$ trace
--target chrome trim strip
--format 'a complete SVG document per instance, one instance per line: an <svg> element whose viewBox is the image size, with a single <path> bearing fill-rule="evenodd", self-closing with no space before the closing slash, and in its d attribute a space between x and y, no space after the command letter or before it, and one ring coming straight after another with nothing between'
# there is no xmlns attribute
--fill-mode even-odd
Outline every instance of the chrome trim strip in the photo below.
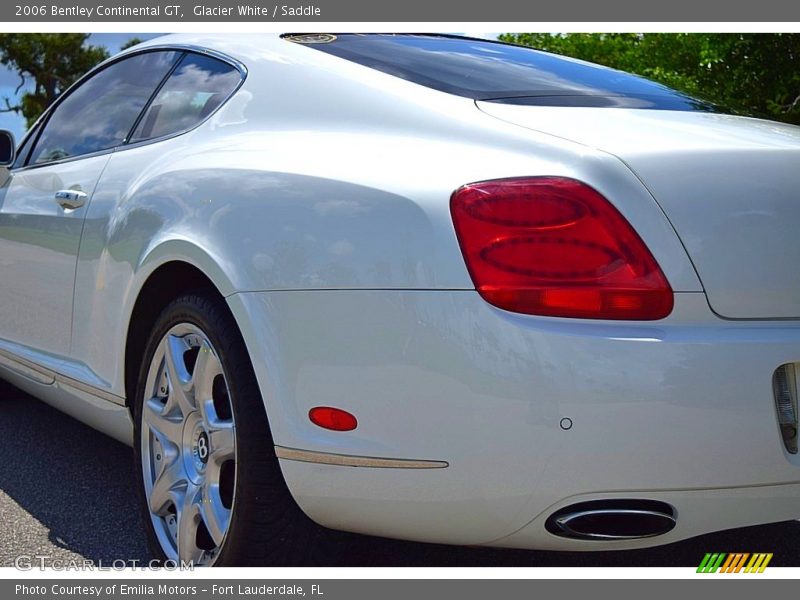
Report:
<svg viewBox="0 0 800 600"><path fill-rule="evenodd" d="M341 466L358 467L416 469L434 469L447 468L450 463L443 461L417 460L411 459L395 459L349 455L303 450L275 445L276 456L282 459L303 462Z"/></svg>
<svg viewBox="0 0 800 600"><path fill-rule="evenodd" d="M122 406L126 403L125 399L103 389L58 373L50 369L41 366L27 359L14 354L4 348L0 348L0 365L9 369L20 375L28 378L37 383L45 385L52 385L56 383L94 396L100 399Z"/></svg>
<svg viewBox="0 0 800 600"><path fill-rule="evenodd" d="M51 371L23 358L17 356L4 349L0 348L0 364L8 369L37 383L47 385L52 385L55 381L55 374Z"/></svg>
<svg viewBox="0 0 800 600"><path fill-rule="evenodd" d="M97 387L61 374L56 373L55 378L56 382L63 386L95 396L101 399L118 405L125 406L126 402L125 398L123 398L105 390Z"/></svg>
<svg viewBox="0 0 800 600"><path fill-rule="evenodd" d="M239 70L242 75L246 77L248 73L247 66L240 60L228 54L212 48L191 43L158 43L156 38L152 44L132 49L122 51L100 63L87 72L82 78L88 78L89 75L123 58L143 53L154 51L161 51L170 50L182 52L190 52L198 54L204 54L227 63Z"/></svg>

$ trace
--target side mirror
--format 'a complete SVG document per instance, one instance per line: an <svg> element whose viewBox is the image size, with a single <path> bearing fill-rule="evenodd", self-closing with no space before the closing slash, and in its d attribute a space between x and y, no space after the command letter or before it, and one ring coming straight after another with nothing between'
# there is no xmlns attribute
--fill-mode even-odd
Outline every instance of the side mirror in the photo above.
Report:
<svg viewBox="0 0 800 600"><path fill-rule="evenodd" d="M7 130L0 129L0 167L10 167L15 161L15 157L16 147L13 133Z"/></svg>

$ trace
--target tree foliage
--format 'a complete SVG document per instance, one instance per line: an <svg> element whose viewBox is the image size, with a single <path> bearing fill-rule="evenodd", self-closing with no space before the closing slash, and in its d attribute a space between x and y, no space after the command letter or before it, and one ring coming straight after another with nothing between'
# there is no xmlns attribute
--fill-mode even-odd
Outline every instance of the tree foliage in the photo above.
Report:
<svg viewBox="0 0 800 600"><path fill-rule="evenodd" d="M139 44L143 42L142 38L134 37L132 38L131 38L120 47L120 51L122 51L132 47Z"/></svg>
<svg viewBox="0 0 800 600"><path fill-rule="evenodd" d="M563 34L521 33L500 35L501 40L586 60L641 75L687 93L740 112L798 124L800 117L800 34L693 34L654 33L648 34Z"/></svg>
<svg viewBox="0 0 800 600"><path fill-rule="evenodd" d="M70 85L92 67L109 56L108 51L104 47L85 44L89 34L72 33L66 34L51 33L25 34L0 33L0 63L18 74L21 82L15 93L20 92L28 82L33 83L33 89L22 94L18 101L7 98L3 99L4 105L0 111L21 113L26 119L28 126Z"/></svg>

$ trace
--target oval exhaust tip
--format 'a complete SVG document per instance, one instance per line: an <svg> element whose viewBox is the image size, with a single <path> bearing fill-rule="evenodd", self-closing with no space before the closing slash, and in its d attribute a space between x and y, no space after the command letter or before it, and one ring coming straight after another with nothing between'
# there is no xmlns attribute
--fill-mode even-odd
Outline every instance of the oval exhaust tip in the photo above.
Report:
<svg viewBox="0 0 800 600"><path fill-rule="evenodd" d="M653 537L666 533L676 527L675 509L664 502L638 499L611 499L578 503L561 509L549 517L546 523L547 530L556 535L577 539L594 540L626 540Z"/></svg>

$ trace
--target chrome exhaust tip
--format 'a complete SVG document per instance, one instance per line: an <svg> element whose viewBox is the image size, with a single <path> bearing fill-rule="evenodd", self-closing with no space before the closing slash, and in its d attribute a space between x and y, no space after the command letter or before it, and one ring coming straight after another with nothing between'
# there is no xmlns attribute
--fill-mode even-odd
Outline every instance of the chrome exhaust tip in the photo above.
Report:
<svg viewBox="0 0 800 600"><path fill-rule="evenodd" d="M589 540L628 540L652 537L665 534L676 526L676 514L674 508L664 502L638 499L611 499L578 503L561 509L549 517L545 526L549 532L562 537Z"/></svg>

